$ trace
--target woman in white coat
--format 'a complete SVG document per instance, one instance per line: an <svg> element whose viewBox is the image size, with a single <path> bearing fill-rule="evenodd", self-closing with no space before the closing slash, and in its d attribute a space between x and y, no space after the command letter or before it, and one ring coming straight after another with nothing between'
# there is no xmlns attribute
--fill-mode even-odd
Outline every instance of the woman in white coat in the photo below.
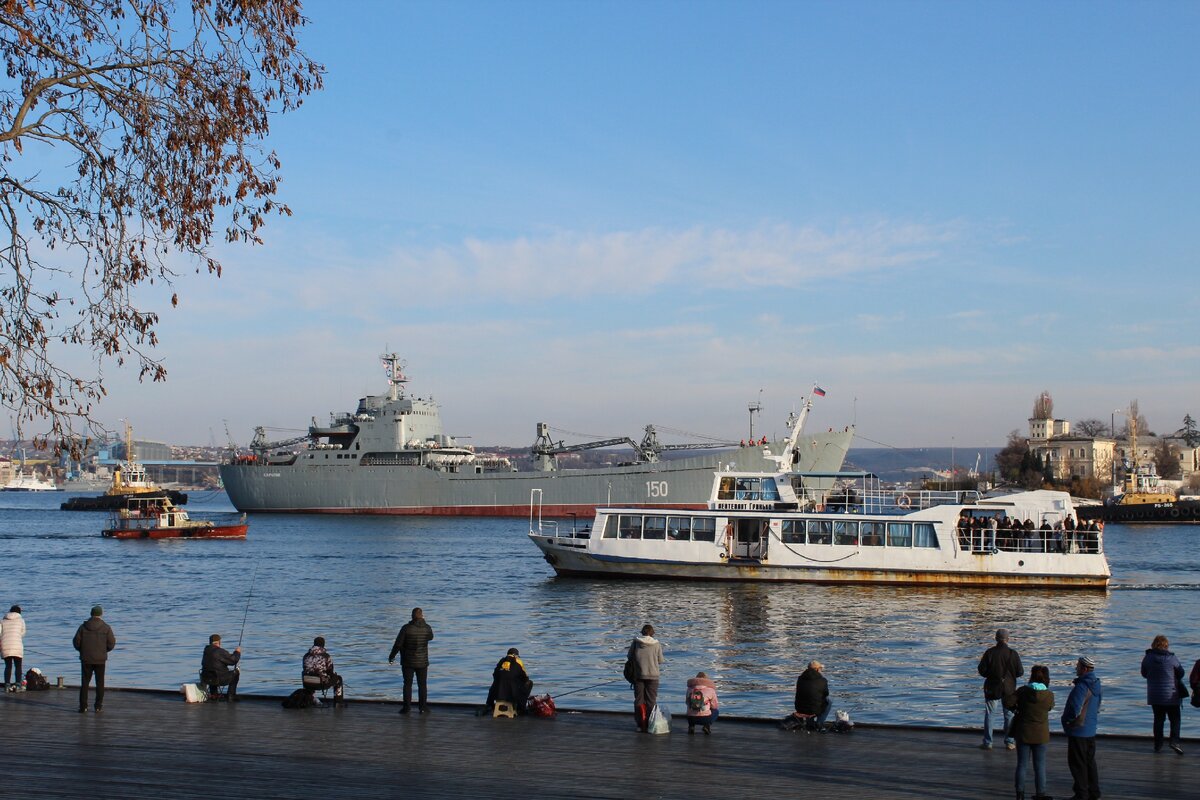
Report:
<svg viewBox="0 0 1200 800"><path fill-rule="evenodd" d="M22 681L23 639L26 632L26 627L19 605L13 605L10 610L0 621L0 654L4 660L4 682L6 691L14 692L23 690ZM12 674L15 667L15 676Z"/></svg>

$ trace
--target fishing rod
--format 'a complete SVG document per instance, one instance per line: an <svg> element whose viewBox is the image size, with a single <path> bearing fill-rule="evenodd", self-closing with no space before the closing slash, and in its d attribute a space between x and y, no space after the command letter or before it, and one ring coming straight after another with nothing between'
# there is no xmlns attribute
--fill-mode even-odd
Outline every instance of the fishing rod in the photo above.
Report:
<svg viewBox="0 0 1200 800"><path fill-rule="evenodd" d="M590 686L558 694L552 696L553 699L584 691L601 687L622 681L624 681L624 677L614 679Z"/></svg>
<svg viewBox="0 0 1200 800"><path fill-rule="evenodd" d="M237 647L240 648L242 643L252 595L258 567L257 561L255 567L250 584L247 598L245 610Z"/></svg>

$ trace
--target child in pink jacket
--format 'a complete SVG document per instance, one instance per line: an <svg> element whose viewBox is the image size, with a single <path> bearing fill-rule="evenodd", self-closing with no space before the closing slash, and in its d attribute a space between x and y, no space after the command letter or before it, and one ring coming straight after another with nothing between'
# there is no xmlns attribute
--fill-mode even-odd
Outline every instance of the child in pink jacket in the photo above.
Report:
<svg viewBox="0 0 1200 800"><path fill-rule="evenodd" d="M689 734L694 734L694 727L698 724L702 725L704 734L711 734L711 726L718 716L718 699L714 682L708 678L705 672L699 672L696 677L688 680L685 701Z"/></svg>

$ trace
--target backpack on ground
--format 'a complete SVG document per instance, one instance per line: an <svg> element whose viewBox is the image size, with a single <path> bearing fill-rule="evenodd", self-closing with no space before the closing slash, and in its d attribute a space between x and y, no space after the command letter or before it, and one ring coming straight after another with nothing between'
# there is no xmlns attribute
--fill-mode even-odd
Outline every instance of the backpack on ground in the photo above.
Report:
<svg viewBox="0 0 1200 800"><path fill-rule="evenodd" d="M700 688L696 687L689 692L687 698L687 707L689 711L699 712L703 712L705 708L705 698L703 693Z"/></svg>
<svg viewBox="0 0 1200 800"><path fill-rule="evenodd" d="M300 709L312 707L314 704L314 698L312 693L302 688L294 691L286 698L281 703L283 708L292 709Z"/></svg>
<svg viewBox="0 0 1200 800"><path fill-rule="evenodd" d="M25 678L26 686L27 691L33 691L48 690L50 687L50 683L43 673L37 668L32 668L27 671Z"/></svg>
<svg viewBox="0 0 1200 800"><path fill-rule="evenodd" d="M530 715L541 718L551 718L555 716L556 712L556 706L551 696L547 694L540 696L533 696L528 699L527 705L527 709Z"/></svg>

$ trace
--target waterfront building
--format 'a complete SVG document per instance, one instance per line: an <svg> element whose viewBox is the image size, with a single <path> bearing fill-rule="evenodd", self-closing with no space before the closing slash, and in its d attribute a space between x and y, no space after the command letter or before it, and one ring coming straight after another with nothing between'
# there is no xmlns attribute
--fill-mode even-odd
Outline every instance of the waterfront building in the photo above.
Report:
<svg viewBox="0 0 1200 800"><path fill-rule="evenodd" d="M1049 465L1054 479L1066 481L1075 478L1099 478L1108 481L1112 476L1116 441L1108 437L1079 436L1071 434L1069 420L1047 418L1043 419L1029 419L1030 434L1028 444L1030 451Z"/></svg>

